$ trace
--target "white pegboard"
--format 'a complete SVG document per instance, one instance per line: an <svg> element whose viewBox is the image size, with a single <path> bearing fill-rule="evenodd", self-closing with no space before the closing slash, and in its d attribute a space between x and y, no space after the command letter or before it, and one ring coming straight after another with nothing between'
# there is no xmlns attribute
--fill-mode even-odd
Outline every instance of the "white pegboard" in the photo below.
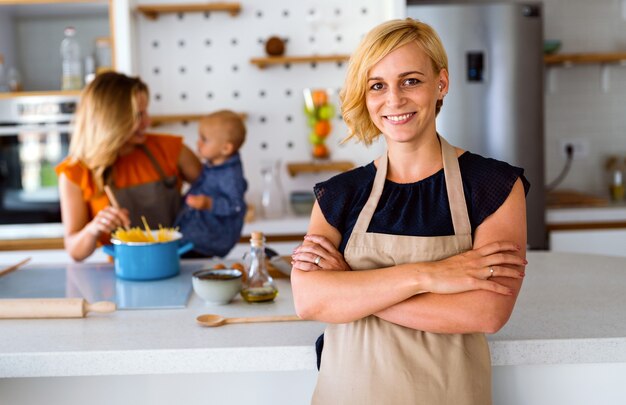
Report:
<svg viewBox="0 0 626 405"><path fill-rule="evenodd" d="M340 3L333 1L271 1L250 0L241 2L242 10L235 18L226 12L163 14L156 20L150 20L139 14L135 15L138 73L151 88L150 114L198 114L226 108L247 114L248 137L242 149L244 168L249 184L248 201L257 204L263 187L260 169L263 164L279 159L283 162L310 160L310 147L307 140L309 131L303 111L303 88L332 88L338 113L333 122L333 131L327 142L334 160L350 160L360 165L368 163L381 152L380 143L369 148L352 143L340 147L339 142L346 134L346 128L339 115L337 94L344 80L346 63L330 63L277 65L262 69L250 63L251 58L265 56L264 41L271 36L279 36L287 41L286 55L295 56L338 54L350 54L367 31L384 20L389 11L387 1L363 0ZM284 170L281 174L286 196L291 190L310 190L314 183L328 177L330 173L290 178ZM158 127L162 131L184 135L187 144L195 150L197 124ZM174 3L178 1L141 0L137 4Z"/></svg>

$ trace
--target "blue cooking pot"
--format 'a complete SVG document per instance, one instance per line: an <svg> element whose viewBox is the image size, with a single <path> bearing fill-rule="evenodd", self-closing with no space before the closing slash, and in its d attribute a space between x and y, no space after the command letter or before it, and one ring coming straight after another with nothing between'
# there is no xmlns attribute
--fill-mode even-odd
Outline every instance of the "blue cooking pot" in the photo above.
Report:
<svg viewBox="0 0 626 405"><path fill-rule="evenodd" d="M190 242L180 245L182 235L178 232L174 232L172 240L165 242L124 242L114 238L110 239L113 245L107 245L103 246L104 253L114 257L115 271L116 276L122 279L140 281L164 279L178 275L180 271L180 256L193 248L193 243Z"/></svg>

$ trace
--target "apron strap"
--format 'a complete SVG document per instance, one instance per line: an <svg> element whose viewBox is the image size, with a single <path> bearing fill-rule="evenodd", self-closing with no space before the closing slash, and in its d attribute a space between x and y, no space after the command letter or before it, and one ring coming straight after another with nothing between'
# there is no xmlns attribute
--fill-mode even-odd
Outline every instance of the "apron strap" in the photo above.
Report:
<svg viewBox="0 0 626 405"><path fill-rule="evenodd" d="M147 155L147 156L158 173L163 183L166 187L171 188L176 185L176 181L175 177L167 177L163 171L160 165L154 156L150 151L145 144L141 144L137 146Z"/></svg>
<svg viewBox="0 0 626 405"><path fill-rule="evenodd" d="M467 235L471 234L471 225L469 219L458 160L455 149L442 137L438 135L441 145L445 180L452 220L455 235ZM387 151L381 156L370 195L358 218L352 232L366 233L374 213L383 190L386 178L388 158Z"/></svg>
<svg viewBox="0 0 626 405"><path fill-rule="evenodd" d="M386 180L388 156L387 155L387 150L385 150L384 154L381 156L374 181L371 193L365 205L361 211L352 232L356 232L365 233L373 216L384 187L385 180Z"/></svg>
<svg viewBox="0 0 626 405"><path fill-rule="evenodd" d="M463 187L461 174L455 148L450 145L444 138L438 135L442 149L442 155L445 181L455 235L464 235L471 234L471 228Z"/></svg>

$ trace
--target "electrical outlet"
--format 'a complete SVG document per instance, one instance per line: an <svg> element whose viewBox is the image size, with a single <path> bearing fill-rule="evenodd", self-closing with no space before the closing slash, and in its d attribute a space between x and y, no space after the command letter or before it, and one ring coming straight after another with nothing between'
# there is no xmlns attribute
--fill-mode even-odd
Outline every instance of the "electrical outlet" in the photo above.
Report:
<svg viewBox="0 0 626 405"><path fill-rule="evenodd" d="M559 142L560 149L560 153L563 158L567 158L567 153L566 151L569 144L573 147L573 160L579 160L587 158L589 154L589 142L587 139L577 138L562 138Z"/></svg>

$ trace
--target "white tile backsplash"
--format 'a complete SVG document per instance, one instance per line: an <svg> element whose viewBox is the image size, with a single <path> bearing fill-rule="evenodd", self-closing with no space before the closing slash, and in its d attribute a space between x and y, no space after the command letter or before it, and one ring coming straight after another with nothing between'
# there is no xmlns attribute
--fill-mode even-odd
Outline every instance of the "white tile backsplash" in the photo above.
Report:
<svg viewBox="0 0 626 405"><path fill-rule="evenodd" d="M570 173L560 187L608 195L603 168L606 157L615 153L626 159L626 67L615 65L608 66L608 89L603 93L601 78L603 67L599 64L577 65L570 68L549 67L555 71L549 73L550 79L555 81L552 91L546 91L545 107L546 167L546 182L551 181L559 174L565 162L559 147L560 139L564 138L588 140L590 153L586 158L574 160ZM626 50L626 23L622 12L623 0L544 0L544 37L552 39L560 39L563 43L560 53L581 53L618 52Z"/></svg>

